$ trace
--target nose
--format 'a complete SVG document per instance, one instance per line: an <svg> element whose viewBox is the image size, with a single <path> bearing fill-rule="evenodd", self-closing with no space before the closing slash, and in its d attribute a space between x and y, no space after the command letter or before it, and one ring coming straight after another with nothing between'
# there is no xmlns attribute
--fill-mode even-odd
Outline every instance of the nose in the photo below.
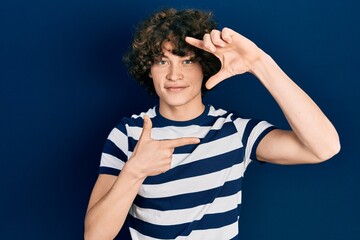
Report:
<svg viewBox="0 0 360 240"><path fill-rule="evenodd" d="M183 79L183 77L182 70L180 66L172 65L169 68L169 70L166 76L167 79L171 81L175 81Z"/></svg>

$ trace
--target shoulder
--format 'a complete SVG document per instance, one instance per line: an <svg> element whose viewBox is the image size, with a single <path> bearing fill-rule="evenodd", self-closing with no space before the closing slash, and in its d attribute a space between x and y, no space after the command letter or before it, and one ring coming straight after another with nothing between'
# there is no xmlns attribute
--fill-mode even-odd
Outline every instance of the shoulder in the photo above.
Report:
<svg viewBox="0 0 360 240"><path fill-rule="evenodd" d="M217 117L222 117L228 115L229 113L228 111L221 108L217 108L211 105L208 105L209 110L208 115L208 116Z"/></svg>
<svg viewBox="0 0 360 240"><path fill-rule="evenodd" d="M209 105L209 111L208 116L220 120L218 119L222 119L227 122L231 122L235 124L244 123L248 122L251 119L245 118L244 118L238 114L238 112L234 110L226 110L222 108L217 108L211 105Z"/></svg>
<svg viewBox="0 0 360 240"><path fill-rule="evenodd" d="M123 117L120 121L116 126L116 128L133 127L141 127L143 126L144 116L146 115L150 117L151 118L155 118L156 116L156 106L155 106L145 111L139 113L133 114L129 117Z"/></svg>
<svg viewBox="0 0 360 240"><path fill-rule="evenodd" d="M245 119L249 120L249 118L245 118L245 117L240 115L236 110L231 109L227 109L215 107L213 105L209 105L209 111L208 115L214 117L222 117L229 118L233 120L238 119Z"/></svg>
<svg viewBox="0 0 360 240"><path fill-rule="evenodd" d="M130 117L123 117L112 129L109 134L109 138L117 138L119 134L120 135L128 136L129 134L129 130L134 128L136 129L140 129L140 132L143 126L144 116L147 115L151 117L155 117L155 107L154 107L152 108L151 108L146 111L131 115Z"/></svg>
<svg viewBox="0 0 360 240"><path fill-rule="evenodd" d="M273 129L274 127L272 124L266 121L260 119L241 116L237 111L233 110L228 111L221 108L217 109L211 106L210 107L209 112L209 116L212 116L218 118L218 122L220 117L224 123L228 123L234 125L237 130L237 131L243 138L247 139L250 135L253 136L259 136L267 131L264 130L269 129Z"/></svg>

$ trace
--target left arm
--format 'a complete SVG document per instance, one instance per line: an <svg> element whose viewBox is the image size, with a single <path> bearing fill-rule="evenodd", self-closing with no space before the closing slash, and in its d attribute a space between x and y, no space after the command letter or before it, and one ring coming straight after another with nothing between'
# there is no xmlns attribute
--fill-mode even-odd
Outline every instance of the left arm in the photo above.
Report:
<svg viewBox="0 0 360 240"><path fill-rule="evenodd" d="M336 130L330 121L308 95L287 76L271 57L259 48L252 42L238 33L228 28L224 28L221 32L217 30L213 30L210 34L205 34L204 39L200 40L189 37L185 38L187 42L197 47L210 52L219 58L222 64L221 70L209 79L206 85L210 89L220 82L232 76L246 72L250 72L256 76L274 98L282 110L292 130L291 131L279 130L273 130L264 137L258 146L256 152L259 160L275 163L284 164L316 163L327 160L337 153L340 149L339 137Z"/></svg>
<svg viewBox="0 0 360 240"><path fill-rule="evenodd" d="M282 110L288 122L291 127L292 131L276 130L269 133L260 143L257 150L258 159L271 162L285 164L310 163L317 163L329 159L340 150L339 138L336 130L329 120L309 96L284 73L271 57L264 53L262 53L258 61L253 64L250 72L254 73L274 98Z"/></svg>

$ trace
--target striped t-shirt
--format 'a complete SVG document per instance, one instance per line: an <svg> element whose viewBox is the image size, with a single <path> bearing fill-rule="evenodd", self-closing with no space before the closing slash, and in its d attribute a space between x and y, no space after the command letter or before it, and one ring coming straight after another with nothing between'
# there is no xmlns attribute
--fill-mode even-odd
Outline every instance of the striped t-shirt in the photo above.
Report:
<svg viewBox="0 0 360 240"><path fill-rule="evenodd" d="M110 133L103 150L100 166L99 173L118 175L125 163L130 158L142 131L143 119L145 114L151 118L153 126L151 134L152 138L158 140L185 137L196 137L200 139L200 143L176 148L174 152L170 170L156 176L147 177L143 183L129 211L128 220L130 233L133 239L237 239L241 203L242 181L246 168L251 161L256 160L256 148L261 139L275 127L266 122L240 118L236 114L208 105L200 116L192 120L179 122L167 119L160 115L157 107L150 109L145 113L134 115L130 118L124 118Z"/></svg>

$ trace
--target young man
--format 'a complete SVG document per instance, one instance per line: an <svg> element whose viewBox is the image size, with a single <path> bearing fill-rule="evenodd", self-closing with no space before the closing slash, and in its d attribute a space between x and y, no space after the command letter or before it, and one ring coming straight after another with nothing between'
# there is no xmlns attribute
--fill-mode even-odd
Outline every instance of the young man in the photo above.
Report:
<svg viewBox="0 0 360 240"><path fill-rule="evenodd" d="M338 135L334 127L318 107L279 67L270 57L252 42L230 28L216 30L216 26L211 14L194 10L177 11L173 8L154 14L140 25L134 40L131 51L126 58L132 76L151 92L156 92L159 98L159 104L146 112L122 120L110 134L103 151L100 167L100 173L91 196L85 220L85 239L113 239L121 228L126 218L129 224L130 232L133 239L237 239L241 202L241 184L246 168L251 161L260 161L283 164L319 163L330 158L340 150ZM202 101L202 95L206 89L210 89L220 82L232 76L246 72L250 72L256 76L279 104L289 123L291 130L281 130L264 121L240 118L234 113L204 105Z"/></svg>

